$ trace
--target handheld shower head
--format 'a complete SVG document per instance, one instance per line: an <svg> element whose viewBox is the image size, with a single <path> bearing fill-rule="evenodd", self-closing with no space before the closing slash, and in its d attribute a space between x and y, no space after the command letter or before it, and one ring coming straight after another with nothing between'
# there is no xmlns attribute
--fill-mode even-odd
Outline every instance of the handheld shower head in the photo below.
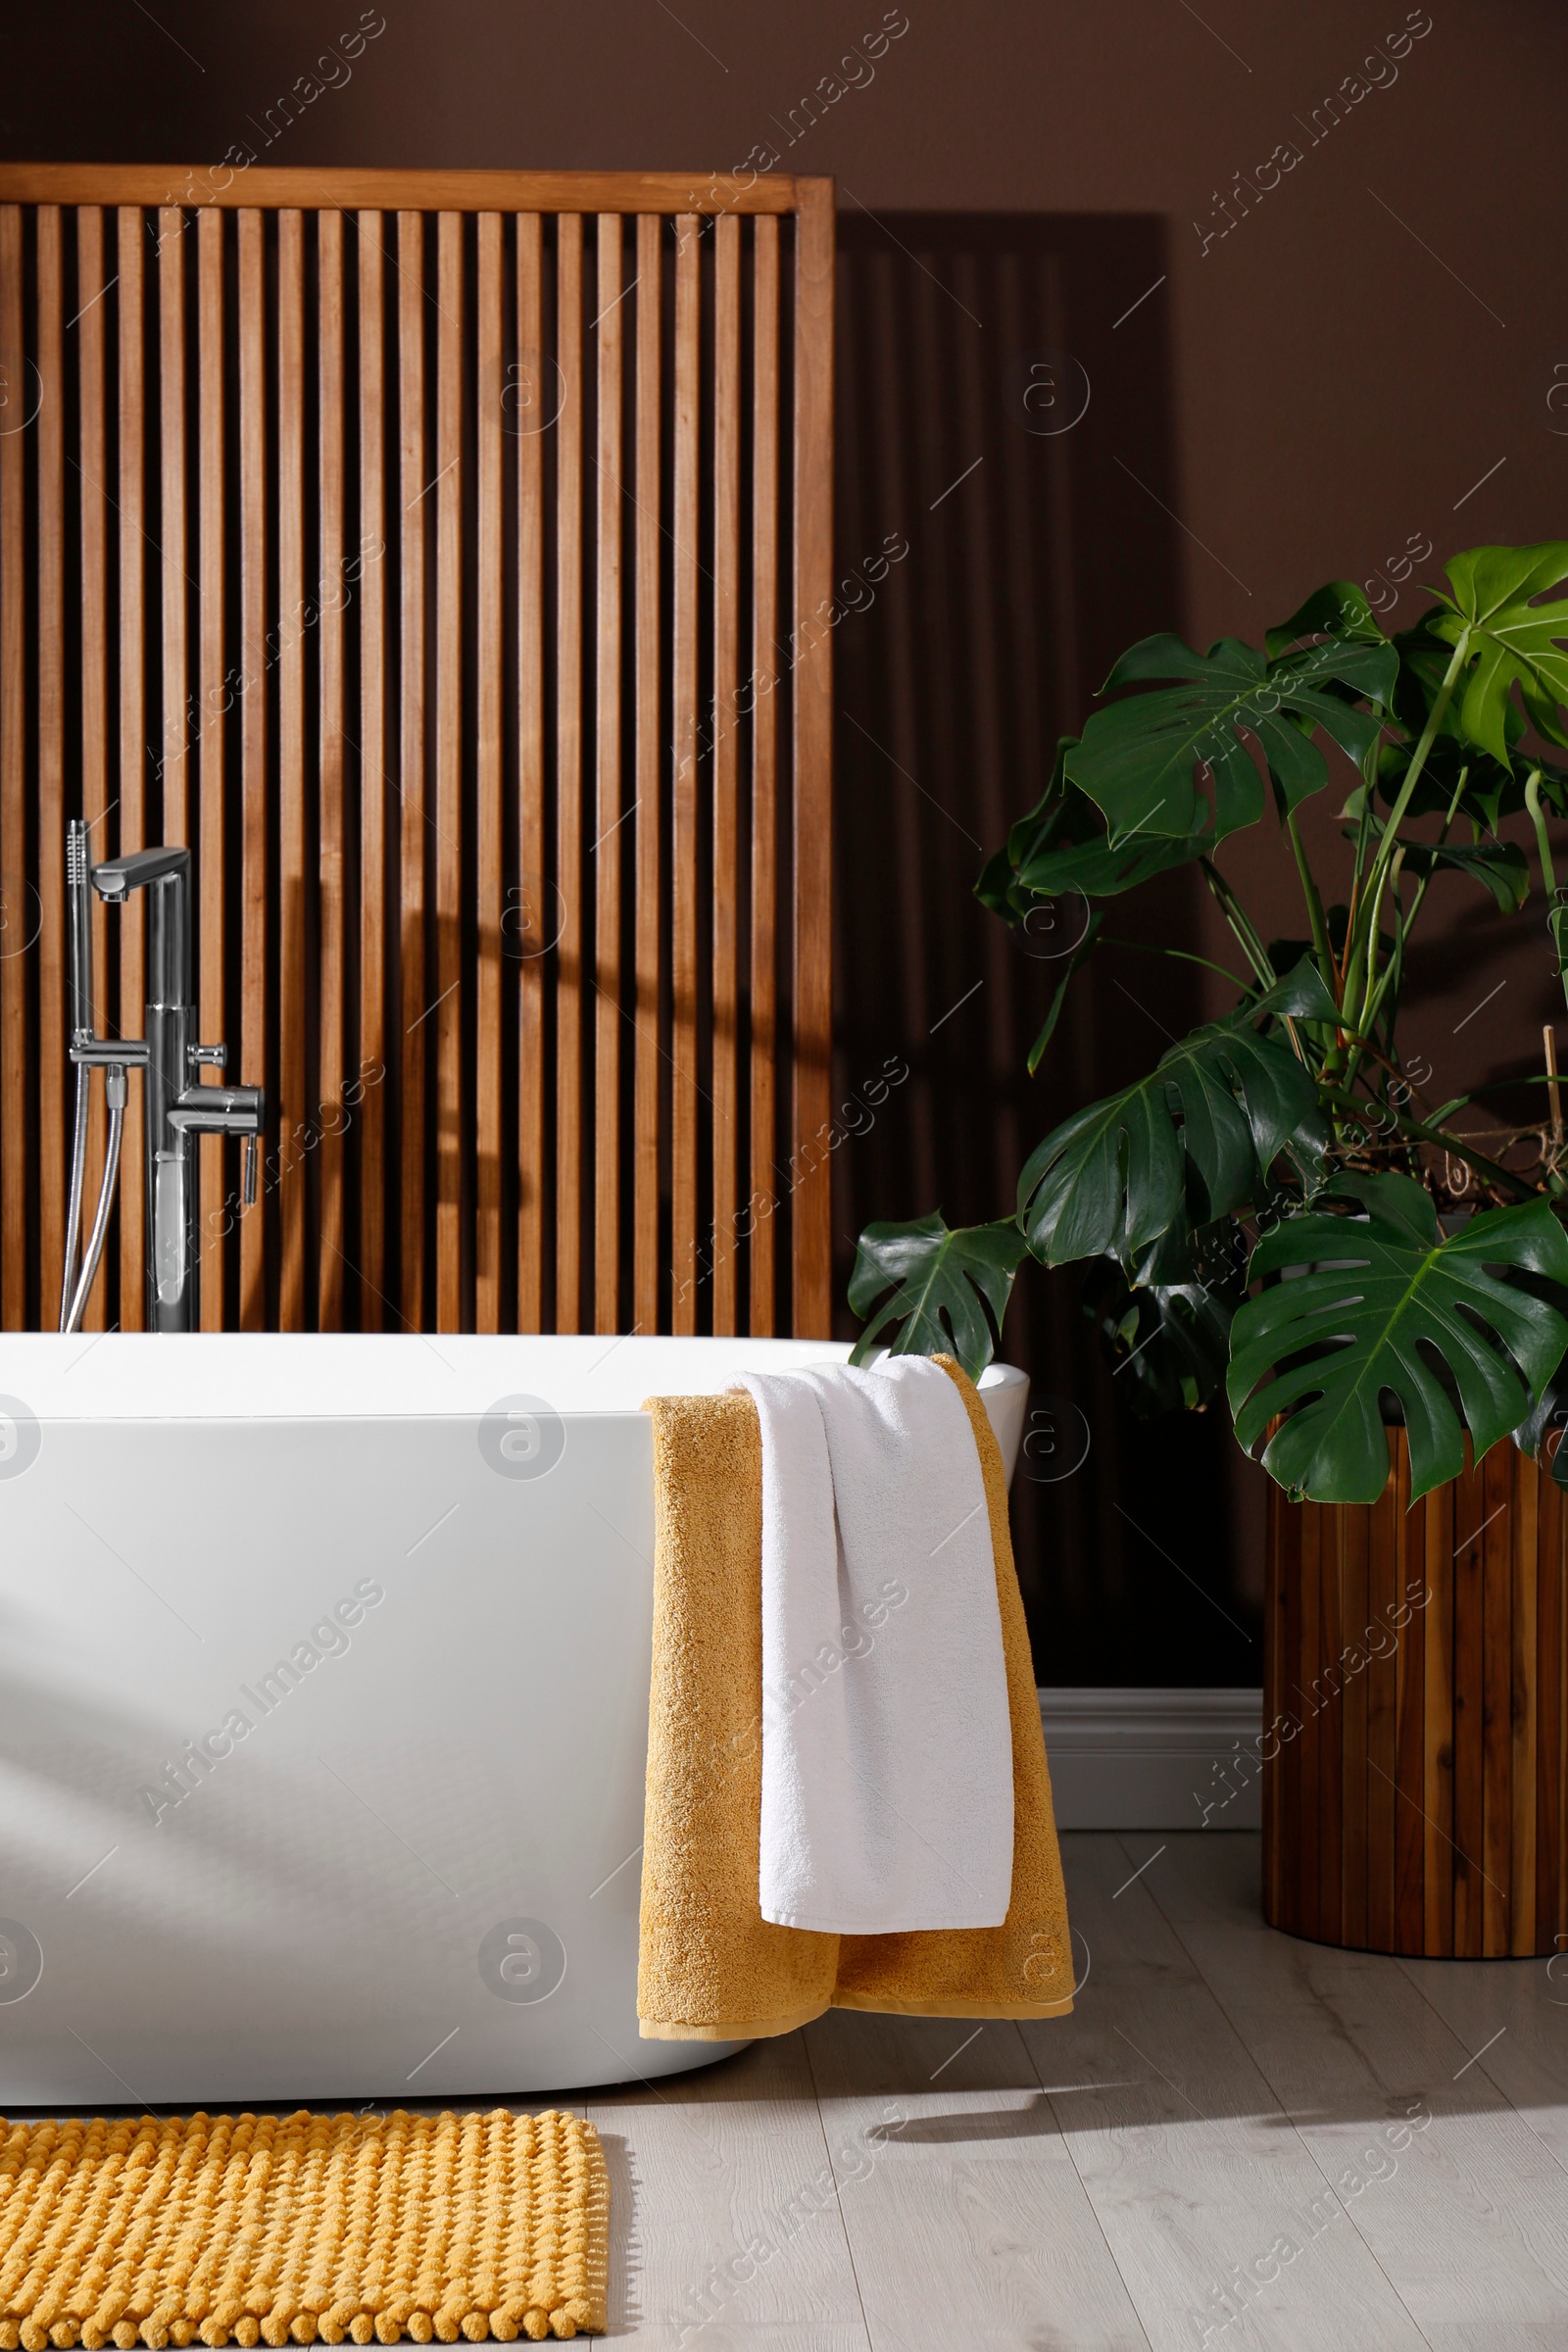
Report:
<svg viewBox="0 0 1568 2352"><path fill-rule="evenodd" d="M90 1039L94 1032L91 872L88 849L89 829L83 821L74 818L68 824L66 850L67 883L69 906L69 983L73 1039L77 1044Z"/></svg>

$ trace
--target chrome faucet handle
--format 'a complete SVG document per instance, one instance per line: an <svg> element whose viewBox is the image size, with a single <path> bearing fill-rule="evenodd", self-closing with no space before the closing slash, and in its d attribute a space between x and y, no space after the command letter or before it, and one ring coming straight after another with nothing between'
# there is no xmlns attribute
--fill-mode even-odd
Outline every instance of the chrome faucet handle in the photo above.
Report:
<svg viewBox="0 0 1568 2352"><path fill-rule="evenodd" d="M191 855L188 847L169 845L144 849L103 861L91 869L92 886L106 903L122 904L131 891L176 876L182 876L188 881Z"/></svg>
<svg viewBox="0 0 1568 2352"><path fill-rule="evenodd" d="M253 1132L243 1138L242 1205L246 1207L254 1206L257 1199L258 1139Z"/></svg>
<svg viewBox="0 0 1568 2352"><path fill-rule="evenodd" d="M187 1048L187 1061L192 1067L211 1066L222 1071L226 1066L227 1054L226 1045L219 1044L210 1046L192 1045Z"/></svg>
<svg viewBox="0 0 1568 2352"><path fill-rule="evenodd" d="M266 1123L266 1096L263 1088L203 1085L199 1083L187 1087L169 1106L165 1114L169 1127L183 1134L258 1135Z"/></svg>

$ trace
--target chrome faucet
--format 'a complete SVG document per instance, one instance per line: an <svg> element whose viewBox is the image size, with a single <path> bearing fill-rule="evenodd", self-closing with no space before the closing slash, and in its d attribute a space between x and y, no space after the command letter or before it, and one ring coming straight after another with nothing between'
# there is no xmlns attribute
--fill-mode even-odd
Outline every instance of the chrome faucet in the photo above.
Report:
<svg viewBox="0 0 1568 2352"><path fill-rule="evenodd" d="M70 1057L78 1075L61 1319L62 1332L78 1329L101 1256L118 1173L128 1069L140 1068L145 1086L146 1328L163 1334L195 1331L199 1321L198 1189L192 1136L208 1133L239 1135L246 1146L241 1197L249 1206L256 1199L256 1156L267 1108L262 1088L202 1084L203 1066L225 1067L226 1047L192 1043L195 1010L192 1002L191 857L187 847L151 847L88 867L86 825L74 819L68 830L72 1024ZM107 904L124 906L137 889L149 893L144 1031L141 1039L101 1039L94 1034L92 1004L91 889ZM84 1170L87 1093L93 1066L104 1068L110 1128L103 1180L89 1243L77 1268Z"/></svg>

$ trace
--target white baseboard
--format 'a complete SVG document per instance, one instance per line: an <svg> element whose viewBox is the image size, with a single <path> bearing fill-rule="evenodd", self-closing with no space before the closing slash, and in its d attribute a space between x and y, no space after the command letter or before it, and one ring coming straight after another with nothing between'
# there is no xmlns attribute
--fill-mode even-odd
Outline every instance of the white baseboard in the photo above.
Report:
<svg viewBox="0 0 1568 2352"><path fill-rule="evenodd" d="M1039 1691L1058 1829L1089 1830L1257 1829L1260 1821L1257 1752L1261 1732L1261 1690L1224 1689L1048 1688Z"/></svg>

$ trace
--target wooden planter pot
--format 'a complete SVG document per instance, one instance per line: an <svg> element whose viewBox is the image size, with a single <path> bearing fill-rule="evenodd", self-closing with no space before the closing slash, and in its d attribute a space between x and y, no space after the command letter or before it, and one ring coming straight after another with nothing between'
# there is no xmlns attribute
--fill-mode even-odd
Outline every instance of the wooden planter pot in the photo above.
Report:
<svg viewBox="0 0 1568 2352"><path fill-rule="evenodd" d="M1568 1511L1553 1479L1505 1441L1463 1476L1408 1508L1408 1457L1403 1430L1391 1431L1392 1480L1375 1506L1294 1505L1271 1486L1266 1594L1263 1792L1265 1916L1274 1927L1330 1944L1400 1954L1477 1958L1553 1953L1568 1936L1565 1544Z"/></svg>

